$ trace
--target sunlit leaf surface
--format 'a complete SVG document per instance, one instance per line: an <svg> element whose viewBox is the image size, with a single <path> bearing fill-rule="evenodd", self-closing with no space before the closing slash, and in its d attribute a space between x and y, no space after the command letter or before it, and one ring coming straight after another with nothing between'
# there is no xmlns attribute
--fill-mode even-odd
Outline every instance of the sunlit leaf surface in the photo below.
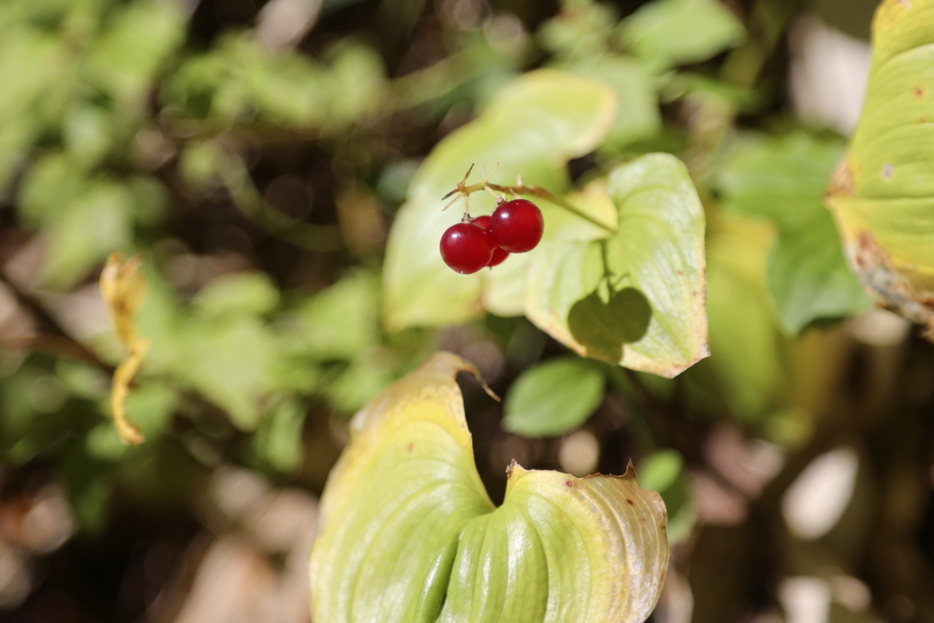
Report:
<svg viewBox="0 0 934 623"><path fill-rule="evenodd" d="M658 495L639 488L632 470L624 476L575 477L557 472L526 470L515 464L510 468L505 502L498 508L491 503L477 474L460 392L453 378L458 371L477 372L469 363L442 352L372 401L352 422L352 440L330 478L323 496L319 534L311 558L312 613L316 623L367 622L423 622L598 623L643 621L655 606L667 567L666 510Z"/></svg>
<svg viewBox="0 0 934 623"><path fill-rule="evenodd" d="M873 58L864 109L845 160L837 170L826 200L836 217L851 262L863 281L884 305L927 327L929 336L934 329L934 188L934 119L930 104L934 90L934 0L885 0L877 11L873 25Z"/></svg>
<svg viewBox="0 0 934 623"><path fill-rule="evenodd" d="M652 154L616 169L609 176L608 194L619 213L619 228L610 238L587 242L554 242L546 245L541 260L533 265L527 295L527 315L535 324L583 355L666 376L674 376L708 354L704 241L705 220L702 206L683 163L668 154Z"/></svg>

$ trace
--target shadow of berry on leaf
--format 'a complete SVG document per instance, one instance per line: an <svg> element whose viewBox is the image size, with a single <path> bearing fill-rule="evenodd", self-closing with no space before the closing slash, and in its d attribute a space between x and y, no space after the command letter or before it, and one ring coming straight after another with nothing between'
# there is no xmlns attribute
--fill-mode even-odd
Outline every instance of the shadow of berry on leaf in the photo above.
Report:
<svg viewBox="0 0 934 623"><path fill-rule="evenodd" d="M628 287L615 291L612 287L602 295L599 287L592 292L572 305L568 315L568 325L575 340L585 347L585 355L592 358L618 363L622 359L624 345L640 340L647 331L652 313L652 308L644 294L638 288Z"/></svg>

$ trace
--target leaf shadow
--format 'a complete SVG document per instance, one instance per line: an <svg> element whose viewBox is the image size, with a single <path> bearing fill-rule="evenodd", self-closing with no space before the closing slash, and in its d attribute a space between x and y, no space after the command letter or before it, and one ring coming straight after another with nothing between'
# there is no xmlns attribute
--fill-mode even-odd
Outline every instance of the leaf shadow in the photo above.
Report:
<svg viewBox="0 0 934 623"><path fill-rule="evenodd" d="M619 364L622 358L625 345L639 341L647 332L653 311L650 302L640 289L630 286L618 289L619 282L627 279L627 274L615 280L608 264L605 243L602 247L603 276L595 289L572 305L568 314L568 325L574 339L584 347L586 356Z"/></svg>

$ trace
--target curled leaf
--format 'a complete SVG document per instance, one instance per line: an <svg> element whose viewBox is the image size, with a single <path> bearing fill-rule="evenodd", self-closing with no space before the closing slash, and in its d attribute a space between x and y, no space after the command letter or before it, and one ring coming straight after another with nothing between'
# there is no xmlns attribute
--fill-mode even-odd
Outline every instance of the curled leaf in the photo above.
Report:
<svg viewBox="0 0 934 623"><path fill-rule="evenodd" d="M472 365L449 353L438 353L423 366L382 393L352 420L352 440L330 477L323 496L318 537L311 555L312 618L318 623L394 622L631 623L645 621L657 601L668 564L665 506L657 494L641 490L631 469L623 476L576 477L558 472L526 470L512 463L504 503L497 508L490 500L476 471L461 395L453 376L461 370L477 374Z"/></svg>
<svg viewBox="0 0 934 623"><path fill-rule="evenodd" d="M145 441L139 429L127 418L125 404L131 384L140 367L149 343L138 335L136 329L136 315L146 295L146 281L140 270L142 263L142 256L136 256L124 261L121 254L115 252L109 257L100 277L99 286L117 336L125 351L125 356L114 372L110 403L116 429L122 441L127 444L137 445Z"/></svg>

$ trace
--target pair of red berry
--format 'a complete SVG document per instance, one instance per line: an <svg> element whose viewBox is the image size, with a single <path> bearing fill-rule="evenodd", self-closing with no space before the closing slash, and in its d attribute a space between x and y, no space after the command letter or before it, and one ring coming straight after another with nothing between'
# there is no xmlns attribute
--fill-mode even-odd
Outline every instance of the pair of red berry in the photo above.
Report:
<svg viewBox="0 0 934 623"><path fill-rule="evenodd" d="M487 266L491 267L502 263L510 253L520 253L532 250L542 238L544 226L543 214L534 203L524 199L517 199L500 204L491 216L482 216L454 225L446 230L440 241L441 255L446 264L455 271L462 274L474 273Z"/></svg>

